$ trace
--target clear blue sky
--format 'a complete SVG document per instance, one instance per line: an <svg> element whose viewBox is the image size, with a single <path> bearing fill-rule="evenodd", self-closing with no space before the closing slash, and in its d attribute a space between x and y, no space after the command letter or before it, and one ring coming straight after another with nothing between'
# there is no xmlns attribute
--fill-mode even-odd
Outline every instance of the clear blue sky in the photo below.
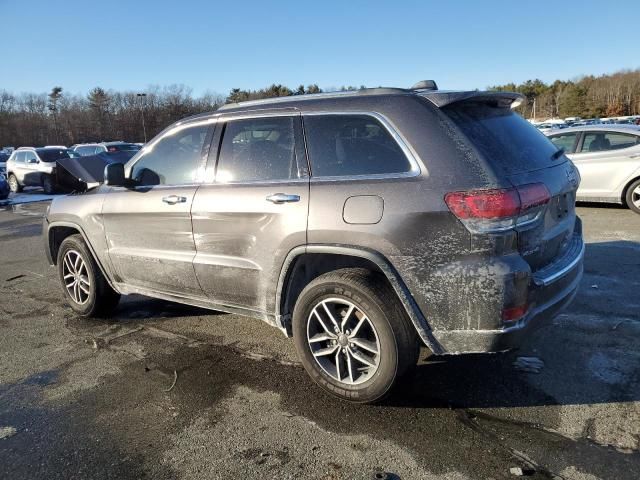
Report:
<svg viewBox="0 0 640 480"><path fill-rule="evenodd" d="M259 88L277 82L293 88L300 84L318 83L322 88L345 85L408 86L421 79L434 78L442 89L470 89L539 77L545 81L640 67L639 0L524 1L426 0L417 2L385 1L234 1L58 0L0 0L0 90L44 92L59 84L68 92L85 93L96 85L107 89L144 90L147 85L186 84L198 95L206 90L226 94L232 87Z"/></svg>

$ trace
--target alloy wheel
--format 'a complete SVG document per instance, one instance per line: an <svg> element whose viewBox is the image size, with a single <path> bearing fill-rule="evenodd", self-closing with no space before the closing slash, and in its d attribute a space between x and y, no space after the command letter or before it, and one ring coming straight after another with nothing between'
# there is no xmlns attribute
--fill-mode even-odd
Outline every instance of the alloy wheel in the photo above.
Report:
<svg viewBox="0 0 640 480"><path fill-rule="evenodd" d="M314 359L324 372L334 379L342 383L350 385L356 385L364 382L373 376L378 369L380 358L380 344L377 331L365 312L349 301L339 298L328 298L317 303L311 311L307 324L307 341Z"/></svg>
<svg viewBox="0 0 640 480"><path fill-rule="evenodd" d="M634 205L638 208L640 209L640 185L638 185L633 191L631 195L631 200Z"/></svg>
<svg viewBox="0 0 640 480"><path fill-rule="evenodd" d="M76 304L83 305L89 300L91 285L86 264L80 253L75 250L69 250L64 255L62 268L64 285L69 295Z"/></svg>

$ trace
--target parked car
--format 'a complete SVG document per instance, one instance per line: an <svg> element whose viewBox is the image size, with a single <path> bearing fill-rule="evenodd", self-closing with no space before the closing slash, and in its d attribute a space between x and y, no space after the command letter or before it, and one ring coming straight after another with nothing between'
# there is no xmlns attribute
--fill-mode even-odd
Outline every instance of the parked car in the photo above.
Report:
<svg viewBox="0 0 640 480"><path fill-rule="evenodd" d="M6 163L10 156L10 155L11 154L7 153L0 152L0 175L4 175L6 177L7 172L6 169Z"/></svg>
<svg viewBox="0 0 640 480"><path fill-rule="evenodd" d="M0 173L0 200L5 200L9 197L10 189L8 183L4 174Z"/></svg>
<svg viewBox="0 0 640 480"><path fill-rule="evenodd" d="M555 146L563 149L579 170L582 180L577 193L577 199L584 201L624 204L636 213L640 213L640 127L623 125L594 125L568 128L560 132L553 132L547 136Z"/></svg>
<svg viewBox="0 0 640 480"><path fill-rule="evenodd" d="M50 194L55 192L55 165L57 160L61 158L70 158L67 149L59 148L44 148L22 147L13 152L7 162L7 173L9 185L12 192L20 192L26 186L40 186L44 189L45 193Z"/></svg>
<svg viewBox="0 0 640 480"><path fill-rule="evenodd" d="M104 152L129 151L138 151L141 147L134 143L130 143L119 141L114 142L106 142L87 144L79 144L74 146L73 150L82 156L86 156L93 155Z"/></svg>
<svg viewBox="0 0 640 480"><path fill-rule="evenodd" d="M514 347L534 329L549 321L573 299L582 275L584 245L574 203L579 178L572 163L512 109L524 97L508 92L440 92L428 81L410 89L374 89L263 100L225 106L215 112L185 119L168 127L125 164L107 165L104 184L83 194L55 198L46 216L43 232L49 262L57 267L64 295L73 310L83 316L109 315L123 294L139 294L259 318L292 336L306 372L327 392L355 403L381 400L400 377L415 365L422 344L435 354L500 351Z"/></svg>

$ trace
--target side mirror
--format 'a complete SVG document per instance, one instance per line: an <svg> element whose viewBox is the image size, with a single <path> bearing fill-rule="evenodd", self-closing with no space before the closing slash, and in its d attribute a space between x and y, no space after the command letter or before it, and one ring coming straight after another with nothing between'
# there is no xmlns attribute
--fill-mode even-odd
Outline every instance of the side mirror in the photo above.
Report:
<svg viewBox="0 0 640 480"><path fill-rule="evenodd" d="M125 186L125 181L124 164L120 163L113 163L105 166L104 175L104 181L105 185L114 186Z"/></svg>
<svg viewBox="0 0 640 480"><path fill-rule="evenodd" d="M38 163L38 159L36 158L30 158L28 162L30 164L36 164Z"/></svg>

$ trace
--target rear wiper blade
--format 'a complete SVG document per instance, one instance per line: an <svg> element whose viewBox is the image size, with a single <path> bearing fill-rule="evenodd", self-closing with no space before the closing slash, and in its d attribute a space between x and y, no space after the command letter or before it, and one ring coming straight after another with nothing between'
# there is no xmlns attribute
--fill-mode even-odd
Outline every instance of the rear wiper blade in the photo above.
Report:
<svg viewBox="0 0 640 480"><path fill-rule="evenodd" d="M556 160L566 153L564 148L561 148L552 154L551 159L552 160Z"/></svg>

